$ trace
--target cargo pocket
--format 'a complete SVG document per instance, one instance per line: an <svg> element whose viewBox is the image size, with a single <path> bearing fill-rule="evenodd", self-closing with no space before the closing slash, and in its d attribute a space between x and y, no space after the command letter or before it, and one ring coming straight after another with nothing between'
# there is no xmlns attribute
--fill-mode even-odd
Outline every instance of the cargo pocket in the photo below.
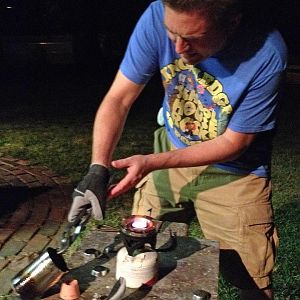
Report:
<svg viewBox="0 0 300 300"><path fill-rule="evenodd" d="M271 204L261 204L257 205L253 205L239 208L241 239L242 243L241 244L242 250L240 253L242 260L246 267L249 273L253 277L264 277L271 273L274 266L275 260L276 247L278 246L278 239L276 230L273 221L273 212Z"/></svg>
<svg viewBox="0 0 300 300"><path fill-rule="evenodd" d="M132 214L135 215L140 214L139 211L139 207L143 205L141 205L142 199L143 191L147 181L148 181L148 176L145 176L136 186L136 191L134 195L133 201Z"/></svg>
<svg viewBox="0 0 300 300"><path fill-rule="evenodd" d="M145 215L150 216L155 218L156 217L160 214L161 206L160 199L156 194L156 193L155 189L150 192L149 191L149 187L147 187L147 192L146 190L146 186L151 183L148 181L150 180L149 176L145 176L136 186L137 189L134 195L133 204L132 214L137 215Z"/></svg>

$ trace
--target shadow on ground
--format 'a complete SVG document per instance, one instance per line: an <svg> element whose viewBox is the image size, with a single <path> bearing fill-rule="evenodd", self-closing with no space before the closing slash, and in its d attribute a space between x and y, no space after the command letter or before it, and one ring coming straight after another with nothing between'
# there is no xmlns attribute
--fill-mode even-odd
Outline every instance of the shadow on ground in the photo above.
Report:
<svg viewBox="0 0 300 300"><path fill-rule="evenodd" d="M28 201L34 197L46 192L51 188L49 187L38 187L30 188L25 186L23 187L7 186L9 187L0 188L0 217L1 217L7 214L14 212L20 204L25 202Z"/></svg>

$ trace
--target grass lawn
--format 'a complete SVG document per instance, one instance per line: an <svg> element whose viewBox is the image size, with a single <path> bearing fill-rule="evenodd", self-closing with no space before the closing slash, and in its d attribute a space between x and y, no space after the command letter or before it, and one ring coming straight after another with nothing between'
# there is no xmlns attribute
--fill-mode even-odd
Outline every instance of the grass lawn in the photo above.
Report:
<svg viewBox="0 0 300 300"><path fill-rule="evenodd" d="M31 164L44 165L59 174L68 176L75 185L86 172L90 159L92 126L95 113L101 98L109 86L113 76L108 74L107 78L79 75L75 72L64 70L58 70L50 72L46 69L39 69L37 73L23 69L6 74L1 86L0 135L0 156L9 156L29 160ZM280 109L280 120L277 134L274 143L273 168L273 199L276 221L279 230L281 242L278 254L278 258L274 274L275 299L300 299L300 245L299 241L300 223L299 185L300 179L299 164L300 142L299 138L300 128L298 113L299 111L300 85L287 85L285 98ZM135 105L128 119L124 133L115 154L116 158L134 154L151 152L152 146L152 133L156 127L156 115L162 95L155 78L142 94L139 103ZM121 216L128 213L131 205L132 191L109 203L108 221L115 224L120 221ZM231 287L221 279L219 289L219 299L238 299L235 289ZM201 236L201 230L195 221L191 226L190 235ZM120 177L123 173L117 173L116 178Z"/></svg>

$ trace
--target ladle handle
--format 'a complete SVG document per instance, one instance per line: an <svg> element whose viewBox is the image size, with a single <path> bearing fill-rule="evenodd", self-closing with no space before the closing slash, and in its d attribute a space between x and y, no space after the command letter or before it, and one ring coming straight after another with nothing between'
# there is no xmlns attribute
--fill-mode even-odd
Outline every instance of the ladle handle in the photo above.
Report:
<svg viewBox="0 0 300 300"><path fill-rule="evenodd" d="M88 221L91 215L91 209L85 209L87 210L83 210L73 222L68 222L63 232L60 243L60 247L57 250L57 254L61 254L66 251L69 247L77 238L82 231L82 230L84 226Z"/></svg>

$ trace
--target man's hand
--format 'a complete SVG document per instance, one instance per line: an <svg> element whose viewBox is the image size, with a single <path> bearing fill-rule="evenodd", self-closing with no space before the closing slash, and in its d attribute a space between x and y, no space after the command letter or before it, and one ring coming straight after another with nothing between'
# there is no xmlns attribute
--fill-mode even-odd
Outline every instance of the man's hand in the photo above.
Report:
<svg viewBox="0 0 300 300"><path fill-rule="evenodd" d="M132 188L144 177L151 171L148 166L147 161L147 155L135 155L130 157L123 159L116 160L112 162L112 166L117 169L127 169L127 173L126 176L109 190L109 198L115 197L127 191Z"/></svg>
<svg viewBox="0 0 300 300"><path fill-rule="evenodd" d="M74 222L81 212L91 207L94 218L100 220L104 218L105 213L107 193L109 182L110 175L108 169L102 165L94 164L90 168L87 174L74 190L72 195L73 201L71 208L68 215L68 222Z"/></svg>

